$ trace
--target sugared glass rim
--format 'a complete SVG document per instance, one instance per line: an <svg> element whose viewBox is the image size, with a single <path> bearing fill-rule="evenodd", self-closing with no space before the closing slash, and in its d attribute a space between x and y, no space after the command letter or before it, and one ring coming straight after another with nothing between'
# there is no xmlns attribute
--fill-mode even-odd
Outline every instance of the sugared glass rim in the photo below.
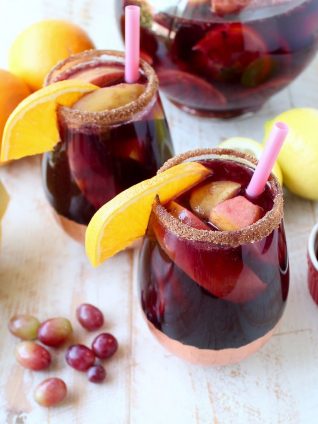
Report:
<svg viewBox="0 0 318 424"><path fill-rule="evenodd" d="M272 209L266 213L263 217L254 224L240 230L232 231L216 231L196 229L187 225L179 220L169 213L165 207L161 205L158 196L153 205L152 210L162 225L175 235L180 238L193 241L204 242L233 247L237 247L241 245L259 241L271 234L273 230L279 226L283 218L283 191L276 177L271 173L268 183L274 200ZM211 149L199 149L186 152L170 159L159 169L158 174L176 165L187 161L216 159L234 161L255 169L257 162L255 158L247 154L228 149L213 148Z"/></svg>
<svg viewBox="0 0 318 424"><path fill-rule="evenodd" d="M59 109L59 115L70 126L76 127L81 126L107 126L118 123L130 121L143 111L153 99L158 90L159 81L153 68L145 61L140 59L140 70L147 79L146 88L136 101L127 104L121 107L106 111L98 112L92 112L80 111L69 107L61 106ZM116 63L124 64L125 54L122 52L111 50L88 50L78 54L72 55L66 59L60 62L50 71L45 80L45 85L49 85L55 82L63 80L76 71L90 67L95 67L97 63L108 63L112 64Z"/></svg>

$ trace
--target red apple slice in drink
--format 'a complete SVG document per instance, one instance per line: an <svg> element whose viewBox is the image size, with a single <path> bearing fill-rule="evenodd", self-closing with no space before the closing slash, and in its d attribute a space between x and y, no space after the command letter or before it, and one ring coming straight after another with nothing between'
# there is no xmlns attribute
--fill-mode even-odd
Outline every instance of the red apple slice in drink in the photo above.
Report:
<svg viewBox="0 0 318 424"><path fill-rule="evenodd" d="M223 231L234 231L242 229L256 223L264 214L264 210L259 206L254 204L242 196L238 196L224 201L213 208L210 215L210 221L219 229Z"/></svg>
<svg viewBox="0 0 318 424"><path fill-rule="evenodd" d="M123 83L117 85L101 88L84 96L78 101L73 105L73 109L88 112L100 112L115 109L126 105L137 100L144 91L145 90L145 86L141 84L129 84Z"/></svg>
<svg viewBox="0 0 318 424"><path fill-rule="evenodd" d="M209 230L209 227L204 222L191 212L187 209L176 202L172 201L165 206L168 211L176 218L178 219L185 224L191 227L201 230Z"/></svg>
<svg viewBox="0 0 318 424"><path fill-rule="evenodd" d="M251 63L262 57L262 79L266 79L266 76L271 72L272 64L270 57L267 53L267 47L265 43L255 30L248 26L240 23L229 23L227 24L221 24L215 27L209 32L193 47L194 57L193 63L199 72L210 78L223 82L227 82L240 80L241 76Z"/></svg>
<svg viewBox="0 0 318 424"><path fill-rule="evenodd" d="M74 135L71 142L68 145L68 153L69 163L73 178L88 201L96 208L100 207L114 196L119 190L113 177L114 159L111 153L106 157L100 156L99 143L99 134L95 136L92 128L91 142L87 144L87 139L80 134ZM96 90L97 96L84 96L77 102L73 106L73 108L81 111L92 112L99 112L114 109L125 105L137 99L144 91L144 86L139 84L120 84L113 86L103 88ZM137 155L134 143L127 143L125 147L128 156L133 154Z"/></svg>
<svg viewBox="0 0 318 424"><path fill-rule="evenodd" d="M123 81L124 77L124 71L122 67L105 65L100 65L95 67L89 68L81 69L72 74L68 79L79 79L91 83L100 87L110 86Z"/></svg>
<svg viewBox="0 0 318 424"><path fill-rule="evenodd" d="M207 220L209 219L212 209L217 205L222 202L235 196L239 193L241 189L241 185L238 183L230 181L215 181L203 185L197 188L192 190L189 200L190 205L192 210L198 214L198 215Z"/></svg>
<svg viewBox="0 0 318 424"><path fill-rule="evenodd" d="M160 81L160 85L162 89L172 101L192 107L204 110L216 108L225 107L227 101L224 95L211 84L201 78L186 72L178 70L158 70L158 76Z"/></svg>
<svg viewBox="0 0 318 424"><path fill-rule="evenodd" d="M111 155L107 157L101 157L100 152L98 147L100 142L98 134L95 138L92 134L89 144L86 138L79 135L73 136L72 140L68 145L68 157L71 174L77 185L89 203L97 209L99 208L112 198L115 194L119 192L119 187L117 187L116 182L113 176L113 165L114 159Z"/></svg>
<svg viewBox="0 0 318 424"><path fill-rule="evenodd" d="M160 221L153 215L151 221L151 226L158 242L161 247L171 260L184 272L198 284L214 296L237 303L247 302L252 300L266 289L266 284L262 282L258 276L249 268L243 265L241 247L236 248L215 246L210 243L205 242L193 241L180 237L172 233L161 225Z"/></svg>

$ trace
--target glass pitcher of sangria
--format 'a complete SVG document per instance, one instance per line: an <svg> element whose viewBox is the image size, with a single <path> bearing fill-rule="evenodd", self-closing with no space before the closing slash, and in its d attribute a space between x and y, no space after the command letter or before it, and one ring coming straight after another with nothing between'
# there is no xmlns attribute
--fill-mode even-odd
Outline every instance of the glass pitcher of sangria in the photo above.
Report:
<svg viewBox="0 0 318 424"><path fill-rule="evenodd" d="M173 103L184 111L197 115L224 118L229 118L256 111L274 94L283 89L301 73L315 55L318 43L318 0L147 0L121 0L116 3L118 18L124 33L124 7L129 4L137 4L141 6L142 21L141 42L143 58L155 68L159 76L161 89Z"/></svg>
<svg viewBox="0 0 318 424"><path fill-rule="evenodd" d="M60 224L72 237L80 241L84 240L86 226L97 209L120 192L137 183L153 176L161 165L172 155L172 145L169 130L158 92L158 81L155 72L148 63L141 61L139 81L135 84L125 84L124 75L124 54L116 51L91 50L71 57L60 63L51 71L46 80L46 85L68 79L79 79L100 86L97 90L84 96L71 107L58 107L57 116L61 140L51 152L45 154L43 160L43 178L46 195L54 210Z"/></svg>

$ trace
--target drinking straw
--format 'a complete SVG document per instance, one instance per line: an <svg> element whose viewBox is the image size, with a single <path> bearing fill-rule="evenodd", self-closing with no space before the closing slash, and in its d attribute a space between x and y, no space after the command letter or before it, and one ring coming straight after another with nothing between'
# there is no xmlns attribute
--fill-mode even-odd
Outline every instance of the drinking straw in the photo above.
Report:
<svg viewBox="0 0 318 424"><path fill-rule="evenodd" d="M135 83L139 78L140 49L140 6L130 5L125 8L125 79L127 83Z"/></svg>
<svg viewBox="0 0 318 424"><path fill-rule="evenodd" d="M256 198L258 196L263 192L268 179L277 158L284 142L288 134L289 128L285 123L281 122L277 122L274 126L267 142L264 150L261 156L258 164L256 168L249 184L246 190L247 195L252 198Z"/></svg>

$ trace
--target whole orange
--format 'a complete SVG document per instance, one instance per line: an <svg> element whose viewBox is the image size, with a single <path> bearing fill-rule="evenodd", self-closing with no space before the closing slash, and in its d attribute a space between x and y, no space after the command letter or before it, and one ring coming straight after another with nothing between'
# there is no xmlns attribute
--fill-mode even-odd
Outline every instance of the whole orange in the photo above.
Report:
<svg viewBox="0 0 318 424"><path fill-rule="evenodd" d="M5 70L0 69L0 130L0 143L1 141L4 127L7 120L10 114L21 101L30 94L30 90L24 81L9 72Z"/></svg>
<svg viewBox="0 0 318 424"><path fill-rule="evenodd" d="M44 79L52 67L62 60L73 54L86 50L94 48L94 44L85 31L78 26L70 22L62 20L43 20L32 25L26 29L16 38L11 47L9 53L9 70L24 80L32 90L36 90L42 87Z"/></svg>

